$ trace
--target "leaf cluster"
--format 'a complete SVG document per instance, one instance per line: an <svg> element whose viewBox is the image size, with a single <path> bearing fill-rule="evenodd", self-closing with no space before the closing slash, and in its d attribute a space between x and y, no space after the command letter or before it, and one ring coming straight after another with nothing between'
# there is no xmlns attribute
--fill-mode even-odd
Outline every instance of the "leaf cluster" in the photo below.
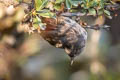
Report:
<svg viewBox="0 0 120 80"><path fill-rule="evenodd" d="M105 7L110 4L111 4L111 0L34 0L34 7L29 14L29 16L33 17L32 18L31 21L33 25L33 26L35 29L40 28L41 30L45 30L45 28L46 28L44 23L42 23L41 17L50 18L56 18L56 14L59 12L79 12L84 13L90 15L97 16L105 14L106 16L110 17L110 13Z"/></svg>

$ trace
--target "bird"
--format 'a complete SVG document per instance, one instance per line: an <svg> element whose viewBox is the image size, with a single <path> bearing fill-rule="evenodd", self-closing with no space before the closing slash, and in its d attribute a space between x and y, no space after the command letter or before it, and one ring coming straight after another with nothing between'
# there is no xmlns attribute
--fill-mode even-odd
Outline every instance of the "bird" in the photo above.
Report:
<svg viewBox="0 0 120 80"><path fill-rule="evenodd" d="M79 24L75 21L69 18L69 17L60 16L56 19L58 20L50 19L43 19L43 22L46 23L46 27L47 26L45 30L41 31L41 36L52 45L58 48L61 48L65 50L65 51L69 56L71 60L71 66L73 63L74 58L80 54L81 52L82 54L82 52L85 47L85 46L87 39L87 31Z"/></svg>

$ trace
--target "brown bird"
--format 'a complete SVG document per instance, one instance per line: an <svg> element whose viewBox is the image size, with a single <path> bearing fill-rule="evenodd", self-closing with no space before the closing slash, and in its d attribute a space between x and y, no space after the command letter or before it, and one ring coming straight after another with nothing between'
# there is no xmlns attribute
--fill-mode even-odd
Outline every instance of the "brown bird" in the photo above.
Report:
<svg viewBox="0 0 120 80"><path fill-rule="evenodd" d="M81 27L78 23L71 19L67 17L59 16L61 17L58 17L56 21L53 19L43 19L43 22L47 24L46 26L47 26L46 30L42 31L41 36L46 40L52 45L58 48L62 48L66 50L64 51L70 56L71 60L71 65L73 62L74 57L75 57L80 54L83 50L84 49L87 38L87 33L85 29Z"/></svg>

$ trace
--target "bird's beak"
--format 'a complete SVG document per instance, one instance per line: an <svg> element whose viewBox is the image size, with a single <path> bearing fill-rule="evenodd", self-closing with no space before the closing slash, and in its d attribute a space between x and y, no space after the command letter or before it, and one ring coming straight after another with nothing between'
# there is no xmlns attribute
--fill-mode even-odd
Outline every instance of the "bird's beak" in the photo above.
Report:
<svg viewBox="0 0 120 80"><path fill-rule="evenodd" d="M71 57L71 67L73 65L74 61L74 57Z"/></svg>

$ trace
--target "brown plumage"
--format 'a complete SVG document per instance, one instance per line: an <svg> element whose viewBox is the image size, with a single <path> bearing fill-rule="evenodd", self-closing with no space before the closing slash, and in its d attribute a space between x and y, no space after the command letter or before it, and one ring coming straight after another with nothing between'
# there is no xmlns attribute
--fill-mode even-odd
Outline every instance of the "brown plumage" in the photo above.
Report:
<svg viewBox="0 0 120 80"><path fill-rule="evenodd" d="M44 32L43 30L41 36L46 40L52 45L58 48L62 48L65 49L66 53L67 53L73 61L74 57L80 54L85 46L85 43L87 39L87 33L84 28L83 28L77 23L73 20L67 17L66 17L60 16L62 17L57 18L57 22L55 24L55 21L51 19L43 19L44 22L47 23L47 28Z"/></svg>

